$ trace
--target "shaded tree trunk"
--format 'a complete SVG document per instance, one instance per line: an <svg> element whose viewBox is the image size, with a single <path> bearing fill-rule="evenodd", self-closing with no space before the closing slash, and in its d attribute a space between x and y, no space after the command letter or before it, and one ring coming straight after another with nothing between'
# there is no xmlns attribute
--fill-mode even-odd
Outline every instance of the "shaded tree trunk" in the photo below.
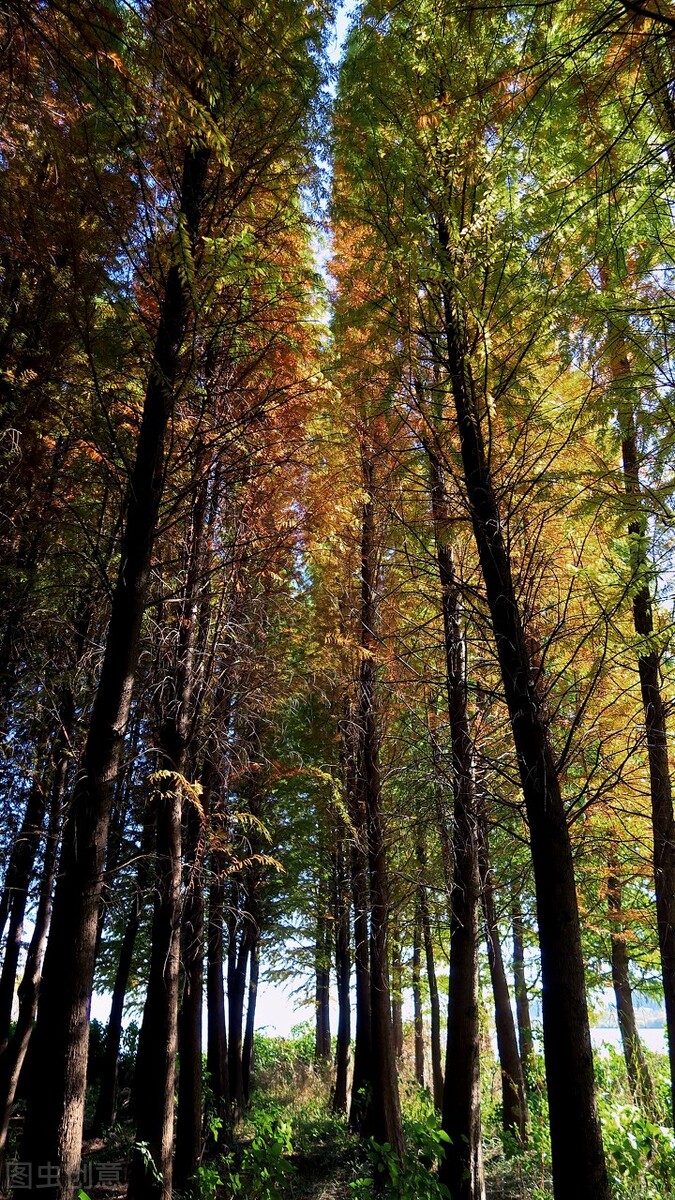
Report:
<svg viewBox="0 0 675 1200"><path fill-rule="evenodd" d="M203 823L195 805L190 804L186 822L187 853L185 857L189 875L184 899L181 926L183 981L181 1001L178 1018L179 1077L174 1172L174 1187L184 1193L194 1179L201 1156L202 1122L202 1019L204 938L204 907L202 883Z"/></svg>
<svg viewBox="0 0 675 1200"><path fill-rule="evenodd" d="M554 754L537 677L525 637L519 603L513 583L502 518L482 435L480 411L465 341L462 314L449 283L442 290L446 362L457 419L465 484L515 745L530 832L542 963L544 1048L549 1102L554 1190L556 1200L574 1195L575 1200L608 1200L609 1188L597 1111L583 959L572 850ZM439 222L440 255L446 270L450 253L448 230Z"/></svg>
<svg viewBox="0 0 675 1200"><path fill-rule="evenodd" d="M643 1047L640 1039L634 1010L626 943L621 930L622 884L615 869L610 869L607 881L607 896L610 924L612 980L616 1003L618 1020L630 1088L635 1100L648 1114L654 1116L656 1109L654 1089Z"/></svg>
<svg viewBox="0 0 675 1200"><path fill-rule="evenodd" d="M418 894L430 1004L430 1029L431 1075L432 1092L435 1105L441 1111L443 1103L443 1074L441 1044L441 1024L440 999L435 966L433 941L427 889L422 883ZM426 856L423 846L418 845L418 863L422 869L426 864Z"/></svg>
<svg viewBox="0 0 675 1200"><path fill-rule="evenodd" d="M152 928L152 944L148 985L139 1040L133 1091L133 1105L136 1128L136 1142L147 1145L152 1164L137 1150L132 1160L128 1193L130 1200L171 1200L172 1179L175 1062L178 1046L177 1010L178 1002L180 947L179 925L181 878L181 803L179 791L164 787L157 799L156 837L155 898Z"/></svg>
<svg viewBox="0 0 675 1200"><path fill-rule="evenodd" d="M448 708L452 751L454 801L453 846L454 871L451 901L450 978L445 1078L443 1091L442 1126L449 1138L438 1173L454 1200L485 1200L480 1106L480 1054L478 958L480 889L478 820L472 742L467 705L466 655L452 553L448 540L448 518L444 484L438 460L429 452L432 510L442 604Z"/></svg>
<svg viewBox="0 0 675 1200"><path fill-rule="evenodd" d="M214 1099L216 1114L228 1125L230 1118L230 1096L228 1066L228 1051L225 1012L224 959L225 863L222 851L217 851L213 858L213 877L209 892L209 906L207 980L207 1065L210 1086Z"/></svg>
<svg viewBox="0 0 675 1200"><path fill-rule="evenodd" d="M372 461L363 451L363 477L366 496L362 517L361 576L361 645L363 651L359 674L359 734L358 778L363 795L367 831L370 896L370 993L372 1072L372 1091L367 1118L368 1129L377 1142L389 1144L400 1158L404 1152L392 1025L389 974L389 904L387 866L379 766L379 742L375 704L376 670L374 658L376 618L375 582L376 578L376 551Z"/></svg>
<svg viewBox="0 0 675 1200"><path fill-rule="evenodd" d="M242 1076L244 1101L247 1106L250 1098L250 1083L253 1060L255 1021L260 970L259 933L254 931L250 953L248 998L242 1052Z"/></svg>
<svg viewBox="0 0 675 1200"><path fill-rule="evenodd" d="M512 894L511 911L512 917L514 986L520 1055L523 1074L526 1086L531 1073L533 1057L533 1038L525 966L522 913L515 890Z"/></svg>
<svg viewBox="0 0 675 1200"><path fill-rule="evenodd" d="M493 993L498 1052L502 1079L503 1129L514 1137L519 1144L524 1145L527 1140L528 1113L524 1080L506 973L499 936L494 900L487 829L482 821L481 826L481 852L480 856L482 900L491 982Z"/></svg>
<svg viewBox="0 0 675 1200"><path fill-rule="evenodd" d="M237 939L237 916L233 912L228 922L229 933L228 946L228 1024L229 1028L228 1049L228 1068L230 1095L234 1122L239 1122L242 1118L245 1106L242 1057L243 1045L244 1006L248 960L251 947L251 933L245 915L243 927Z"/></svg>
<svg viewBox="0 0 675 1200"><path fill-rule="evenodd" d="M83 760L64 834L60 877L57 884L34 1038L34 1050L41 1067L39 1084L30 1087L20 1158L33 1166L33 1179L37 1179L37 1166L49 1162L59 1169L59 1183L39 1190L44 1200L70 1200L78 1181L86 1083L89 1021L99 900L113 786L119 770L139 651L141 624L147 596L150 562L164 480L164 446L180 352L191 302L177 263L167 273L134 464L129 487L119 573L113 597L103 663L92 710ZM206 147L192 147L185 153L181 194L181 211L188 239L196 245L210 152Z"/></svg>
<svg viewBox="0 0 675 1200"><path fill-rule="evenodd" d="M351 1037L351 1011L350 988L351 967L350 944L350 914L348 869L344 843L338 841L334 872L334 896L335 960L338 1007L338 1019L336 1053L336 1074L331 1108L335 1112L347 1112L349 1053Z"/></svg>
<svg viewBox="0 0 675 1200"><path fill-rule="evenodd" d="M355 984L355 1034L353 1076L349 1118L350 1129L363 1132L367 1105L366 1098L371 1087L372 1073L372 1022L370 998L370 962L368 922L370 903L367 850L367 834L363 800L357 784L357 751L349 744L347 752L346 788L350 819L353 831L351 846L351 879L353 907ZM349 712L346 724L350 743L355 740L351 735L358 718Z"/></svg>
<svg viewBox="0 0 675 1200"><path fill-rule="evenodd" d="M36 773L28 797L21 828L13 845L1 902L3 910L0 918L10 916L0 978L0 1057L5 1052L9 1039L14 991L22 941L25 914L30 886L41 837L48 792L47 773L42 766Z"/></svg>
<svg viewBox="0 0 675 1200"><path fill-rule="evenodd" d="M57 765L51 791L43 868L33 932L27 953L23 976L18 990L19 1010L15 1028L6 1049L0 1058L0 1158L5 1153L12 1109L31 1036L37 1010L41 968L47 941L57 860L63 799L65 792L69 757L63 752Z"/></svg>
<svg viewBox="0 0 675 1200"><path fill-rule="evenodd" d="M392 1019L394 1050L395 1056L398 1062L403 1058L403 1011L401 947L397 929L392 937Z"/></svg>
<svg viewBox="0 0 675 1200"><path fill-rule="evenodd" d="M183 941L185 977L181 1062L183 1101L179 1106L180 1145L176 1164L180 1174L180 1186L185 1187L199 1160L201 1133L201 1035L203 900L198 873L201 859L203 810L197 813L198 802L184 776L189 757L189 740L195 733L192 710L195 681L195 653L204 567L203 546L208 488L201 471L202 451L198 444L193 475L197 485L188 549L186 578L178 622L176 650L158 693L160 762L162 766L156 830L158 870L153 919L151 959L134 1086L137 1144L146 1144L155 1169L138 1149L132 1159L128 1192L129 1200L147 1200L146 1193L169 1200L173 1184L173 1126L176 1056L179 1034L179 989L181 942L181 887L182 825L186 826L186 859L193 869L187 885L184 910L185 934Z"/></svg>
<svg viewBox="0 0 675 1200"><path fill-rule="evenodd" d="M421 908L419 897L415 906L415 917L413 941L412 984L414 1012L414 1062L415 1078L420 1086L424 1087L425 1078L424 1073L424 1035L423 1014L421 990L421 949L422 931Z"/></svg>
<svg viewBox="0 0 675 1200"><path fill-rule="evenodd" d="M319 907L316 924L315 959L315 1061L330 1061L331 1053L330 1012L329 1006L330 994L330 957L331 953L330 932L326 914L323 893L320 889L318 900Z"/></svg>
<svg viewBox="0 0 675 1200"><path fill-rule="evenodd" d="M635 631L641 641L638 657L638 668L644 716L649 769L653 839L653 855L658 935L661 959L671 1083L672 1110L675 1115L675 821L669 760L665 708L661 692L659 651L648 643L655 633L649 580L654 570L649 561L647 519L640 510L641 491L634 412L624 403L618 410L622 433L622 453L625 493L636 507L637 515L628 525L633 581L639 586L633 596L633 618ZM614 383L619 391L630 374L630 359L622 335L612 361Z"/></svg>
<svg viewBox="0 0 675 1200"><path fill-rule="evenodd" d="M144 826L134 894L128 911L113 990L110 1016L107 1025L99 1094L91 1131L92 1137L99 1137L114 1124L116 1113L118 1063L122 1031L124 1003L130 975L136 939L142 916L146 890L150 874L150 858L154 837L154 823L148 816Z"/></svg>

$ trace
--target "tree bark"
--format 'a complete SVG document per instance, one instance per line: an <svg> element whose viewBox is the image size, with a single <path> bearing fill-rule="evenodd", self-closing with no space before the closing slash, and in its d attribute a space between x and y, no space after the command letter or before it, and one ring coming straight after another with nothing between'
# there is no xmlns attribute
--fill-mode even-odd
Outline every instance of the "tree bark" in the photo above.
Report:
<svg viewBox="0 0 675 1200"><path fill-rule="evenodd" d="M332 1111L347 1113L349 1053L351 1037L351 1012L350 989L351 966L350 945L350 913L348 872L345 844L338 841L334 874L335 966L336 970L338 1013L335 1084L332 1101Z"/></svg>
<svg viewBox="0 0 675 1200"><path fill-rule="evenodd" d="M237 939L237 916L233 913L228 922L229 933L228 946L228 1020L229 1029L228 1050L228 1067L230 1094L234 1123L239 1122L243 1116L245 1105L242 1056L243 1048L244 1003L246 988L246 979L248 960L251 947L251 931L248 926L246 915L239 913L240 921L243 917L243 926Z"/></svg>
<svg viewBox="0 0 675 1200"><path fill-rule="evenodd" d="M149 879L154 827L152 820L148 818L145 823L141 840L140 854L134 892L128 911L113 990L110 1015L107 1025L99 1094L91 1129L91 1136L99 1137L114 1124L116 1115L118 1063L122 1031L124 1003L130 975L136 939L144 908L145 894Z"/></svg>
<svg viewBox="0 0 675 1200"><path fill-rule="evenodd" d="M483 439L478 401L465 343L462 317L450 284L443 285L446 362L456 413L465 483L515 745L530 832L542 963L544 1049L549 1103L555 1200L608 1200L609 1188L597 1111L583 959L572 850L554 754L536 672L526 640L503 531L503 523ZM447 267L450 252L448 232L441 221L439 228L441 257Z"/></svg>
<svg viewBox="0 0 675 1200"><path fill-rule="evenodd" d="M362 517L361 576L361 615L360 626L362 654L359 675L359 728L360 738L358 764L359 783L362 788L367 830L370 895L370 997L372 1065L372 1090L367 1118L367 1129L379 1144L388 1143L396 1155L403 1156L403 1139L393 1037L389 977L388 931L389 903L386 852L379 765L379 744L375 700L376 682L375 651L376 605L375 592L376 570L375 522L372 461L364 449L363 453L363 477L366 496Z"/></svg>
<svg viewBox="0 0 675 1200"><path fill-rule="evenodd" d="M242 1051L242 1080L245 1106L249 1104L251 1074L253 1058L255 1019L260 970L259 932L255 931L252 939L249 966L249 982L247 1008Z"/></svg>
<svg viewBox="0 0 675 1200"><path fill-rule="evenodd" d="M615 995L618 1020L630 1088L636 1103L642 1107L650 1116L654 1116L656 1109L654 1089L643 1047L640 1039L634 1010L627 949L621 928L622 884L615 867L610 869L607 881L607 896L610 924L612 981Z"/></svg>
<svg viewBox="0 0 675 1200"><path fill-rule="evenodd" d="M467 704L466 658L458 591L448 534L447 507L443 477L437 458L429 451L431 499L439 580L441 586L448 711L452 751L454 804L453 845L454 872L451 901L450 980L445 1079L443 1092L442 1127L449 1137L438 1175L455 1200L485 1200L480 1104L480 1054L478 957L480 888L478 816L474 772L474 756Z"/></svg>
<svg viewBox="0 0 675 1200"><path fill-rule="evenodd" d="M1 904L3 909L0 919L9 917L8 931L4 951L2 970L0 974L0 1058L4 1053L8 1044L17 971L21 948L25 913L34 866L38 852L47 801L47 772L41 767L36 772L28 797L22 825L12 848Z"/></svg>
<svg viewBox="0 0 675 1200"><path fill-rule="evenodd" d="M499 936L489 856L488 832L484 820L481 824L481 852L480 856L482 899L490 973L493 993L498 1051L502 1080L503 1128L521 1145L525 1145L527 1140L528 1113L524 1080L506 973Z"/></svg>
<svg viewBox="0 0 675 1200"><path fill-rule="evenodd" d="M230 1118L230 1096L228 1066L228 1051L225 1012L224 967L224 951L225 863L222 851L217 851L213 858L213 877L209 892L209 916L207 954L207 1067L211 1091L213 1095L216 1115L228 1126Z"/></svg>
<svg viewBox="0 0 675 1200"><path fill-rule="evenodd" d="M525 967L522 913L516 893L513 890L511 905L513 941L513 958L514 988L516 1004L516 1013L521 1064L526 1087L532 1071L533 1053L533 1038Z"/></svg>
<svg viewBox="0 0 675 1200"><path fill-rule="evenodd" d="M191 302L177 263L168 270L146 393L134 467L130 481L118 579L114 591L104 659L94 701L80 775L77 782L64 835L60 877L57 884L33 1047L41 1067L39 1083L30 1088L20 1159L32 1165L34 1181L38 1179L38 1168L48 1161L59 1169L59 1183L35 1189L44 1200L70 1200L78 1184L86 1083L89 1022L98 909L113 786L118 773L139 651L141 624L146 601L151 556L164 480L164 445L178 370L179 355ZM188 238L195 247L203 201L210 151L201 145L187 150L184 161L180 207Z"/></svg>
<svg viewBox="0 0 675 1200"><path fill-rule="evenodd" d="M183 974L182 993L178 1019L179 1076L174 1173L174 1187L180 1193L186 1192L193 1181L201 1158L202 1140L202 1018L204 939L204 906L202 884L203 821L195 806L190 804L185 824L187 848L186 863L189 873L183 904L181 935Z"/></svg>
<svg viewBox="0 0 675 1200"><path fill-rule="evenodd" d="M671 1084L671 1099L675 1115L675 826L665 713L660 681L660 653L650 642L654 634L653 610L649 584L653 569L649 561L647 519L639 510L641 491L634 412L623 399L619 412L622 435L622 453L625 494L638 509L638 515L628 524L633 580L633 619L635 631L639 638L638 668L644 716L649 769L653 840L653 856L657 922L662 971ZM624 341L622 336L612 358L613 381L619 392L630 375L630 359Z"/></svg>
<svg viewBox="0 0 675 1200"><path fill-rule="evenodd" d="M393 1030L394 1052L398 1064L403 1058L403 1007L402 984L402 970L401 947L397 929L392 937L392 1024Z"/></svg>
<svg viewBox="0 0 675 1200"><path fill-rule="evenodd" d="M330 993L330 932L326 915L325 896L320 888L318 899L319 910L317 914L316 925L315 958L315 1062L328 1062L331 1057L330 1011L329 1007Z"/></svg>
<svg viewBox="0 0 675 1200"><path fill-rule="evenodd" d="M435 1105L440 1112L443 1106L443 1089L444 1085L441 1046L441 1026L440 999L435 966L433 941L427 887L420 883L418 895L430 1004L430 1029L431 1075L432 1092ZM426 865L426 855L423 844L419 842L417 850L418 863L421 873Z"/></svg>
<svg viewBox="0 0 675 1200"><path fill-rule="evenodd" d="M353 830L351 846L351 875L353 906L355 985L355 1033L353 1073L349 1120L350 1129L363 1132L367 1105L367 1097L372 1085L372 1021L370 995L370 962L368 921L370 905L370 893L368 876L367 835L363 797L357 783L357 770L355 760L347 774L347 795L350 819ZM358 758L358 750L353 757Z"/></svg>
<svg viewBox="0 0 675 1200"><path fill-rule="evenodd" d="M424 1031L421 989L421 950L422 930L421 907L418 893L417 902L415 906L415 917L413 941L412 982L414 1013L414 1062L415 1078L420 1086L424 1087L425 1078L424 1071Z"/></svg>
<svg viewBox="0 0 675 1200"><path fill-rule="evenodd" d="M59 834L69 761L65 753L59 757L51 791L43 868L33 932L27 953L23 976L18 990L19 1008L16 1026L7 1047L0 1060L0 1158L5 1153L12 1109L31 1036L37 1008L41 969L47 941L58 852Z"/></svg>

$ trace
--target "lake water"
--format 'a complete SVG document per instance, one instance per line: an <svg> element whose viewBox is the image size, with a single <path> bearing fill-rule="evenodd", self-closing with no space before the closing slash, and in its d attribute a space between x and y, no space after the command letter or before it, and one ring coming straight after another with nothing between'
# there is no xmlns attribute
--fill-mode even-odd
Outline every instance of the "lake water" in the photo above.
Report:
<svg viewBox="0 0 675 1200"><path fill-rule="evenodd" d="M659 1053L667 1054L666 1032L664 1028L639 1028L640 1039L648 1050ZM591 1027L591 1037L593 1046L599 1048L606 1044L621 1050L621 1036L618 1027Z"/></svg>

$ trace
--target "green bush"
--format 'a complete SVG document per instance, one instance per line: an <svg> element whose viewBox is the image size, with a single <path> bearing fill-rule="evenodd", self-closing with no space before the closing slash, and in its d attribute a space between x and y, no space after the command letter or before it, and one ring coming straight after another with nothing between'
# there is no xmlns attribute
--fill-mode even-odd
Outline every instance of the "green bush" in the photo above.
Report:
<svg viewBox="0 0 675 1200"><path fill-rule="evenodd" d="M224 1160L226 1193L229 1200L237 1200L244 1197L248 1200L282 1200L287 1195L291 1179L295 1172L289 1159L293 1152L291 1123L274 1112L258 1113L255 1136L244 1151L237 1166L234 1155L230 1154Z"/></svg>
<svg viewBox="0 0 675 1200"><path fill-rule="evenodd" d="M427 1094L419 1092L417 1102L410 1105L404 1119L406 1150L403 1160L399 1159L388 1143L379 1144L372 1138L369 1143L369 1156L373 1170L372 1175L354 1180L350 1185L350 1191L357 1200L365 1200L382 1190L390 1200L442 1200L449 1197L448 1189L438 1181L436 1169L450 1138L440 1129L440 1119Z"/></svg>

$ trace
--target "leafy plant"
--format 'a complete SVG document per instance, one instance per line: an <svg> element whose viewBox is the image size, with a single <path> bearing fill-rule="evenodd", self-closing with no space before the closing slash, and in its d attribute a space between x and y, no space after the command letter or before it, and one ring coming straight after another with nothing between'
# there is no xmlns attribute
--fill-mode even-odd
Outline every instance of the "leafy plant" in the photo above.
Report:
<svg viewBox="0 0 675 1200"><path fill-rule="evenodd" d="M237 1168L233 1154L226 1158L228 1196L235 1200L239 1197L245 1197L249 1200L283 1200L294 1172L294 1168L289 1159L293 1152L291 1123L273 1112L259 1114L255 1136L245 1150Z"/></svg>
<svg viewBox="0 0 675 1200"><path fill-rule="evenodd" d="M350 1192L360 1200L364 1200L382 1190L393 1200L438 1200L449 1197L448 1189L438 1179L435 1168L443 1155L445 1146L450 1140L448 1136L440 1127L438 1114L429 1100L421 1098L415 1111L408 1113L405 1121L406 1153L402 1161L388 1143L380 1144L371 1138L369 1145L369 1157L373 1167L373 1176L356 1179L350 1185Z"/></svg>

